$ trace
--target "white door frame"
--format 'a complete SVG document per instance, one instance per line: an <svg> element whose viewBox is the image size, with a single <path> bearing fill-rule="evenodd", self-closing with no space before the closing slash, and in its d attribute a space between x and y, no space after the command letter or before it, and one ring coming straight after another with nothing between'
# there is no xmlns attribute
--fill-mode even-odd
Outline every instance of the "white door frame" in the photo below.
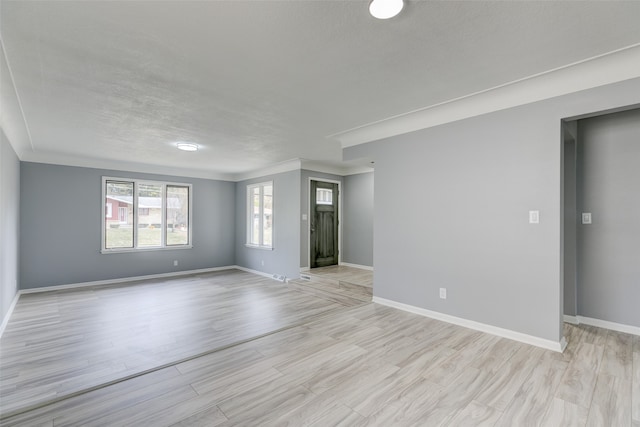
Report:
<svg viewBox="0 0 640 427"><path fill-rule="evenodd" d="M311 196L311 181L315 181L331 183L338 185L338 251L338 265L342 264L342 230L343 222L342 218L343 214L343 194L341 181L337 180L313 177L309 177L307 188L308 192L307 215L307 269L311 268L310 250L311 242Z"/></svg>

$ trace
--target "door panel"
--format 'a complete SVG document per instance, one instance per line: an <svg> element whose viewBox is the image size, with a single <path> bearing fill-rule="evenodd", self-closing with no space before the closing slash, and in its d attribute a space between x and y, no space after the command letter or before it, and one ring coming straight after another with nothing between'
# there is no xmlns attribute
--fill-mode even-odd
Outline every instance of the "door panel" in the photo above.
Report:
<svg viewBox="0 0 640 427"><path fill-rule="evenodd" d="M311 268L333 265L337 265L339 256L338 217L338 185L334 183L330 183L318 181L311 181L310 193L311 201L311 229L310 252L311 256L310 265Z"/></svg>

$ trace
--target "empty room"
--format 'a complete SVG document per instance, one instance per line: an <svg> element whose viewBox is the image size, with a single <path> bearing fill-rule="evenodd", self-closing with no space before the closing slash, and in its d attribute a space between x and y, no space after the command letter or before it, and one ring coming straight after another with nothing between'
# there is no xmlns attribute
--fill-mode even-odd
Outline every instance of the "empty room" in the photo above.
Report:
<svg viewBox="0 0 640 427"><path fill-rule="evenodd" d="M0 1L0 426L640 426L640 1L232 0Z"/></svg>

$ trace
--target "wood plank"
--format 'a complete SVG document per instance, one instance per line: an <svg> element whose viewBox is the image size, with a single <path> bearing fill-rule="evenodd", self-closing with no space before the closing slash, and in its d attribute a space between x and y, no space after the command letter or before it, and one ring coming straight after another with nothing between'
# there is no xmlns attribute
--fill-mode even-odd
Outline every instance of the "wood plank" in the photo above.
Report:
<svg viewBox="0 0 640 427"><path fill-rule="evenodd" d="M0 385L2 396L10 395L9 404L2 400L2 426L73 425L318 425L569 425L640 425L640 354L637 337L583 325L564 325L570 344L563 355L372 303L348 308L290 290L280 283L241 272L225 272L127 285L33 295L17 308L0 346ZM165 360L174 360L169 366L8 418L5 410L25 396L28 402L87 386L97 379L117 378L120 372L132 372ZM234 340L229 347L182 360L178 357ZM143 301L135 310L120 303L126 299ZM282 325L286 328L259 338L255 335ZM247 299L258 304L244 307ZM176 307L191 310L174 313ZM116 307L112 313L104 307Z"/></svg>
<svg viewBox="0 0 640 427"><path fill-rule="evenodd" d="M588 414L588 409L578 405L563 400L558 398L553 398L549 407L549 408L541 420L540 425L545 426L551 426L582 427L586 425Z"/></svg>
<svg viewBox="0 0 640 427"><path fill-rule="evenodd" d="M608 425L622 427L631 426L632 417L631 414L631 385L630 381L604 374L599 374L587 421L587 426L601 426Z"/></svg>
<svg viewBox="0 0 640 427"><path fill-rule="evenodd" d="M569 364L569 363L561 359L557 359L554 353L546 351L542 356L504 411L499 421L496 425L507 427L518 425L526 425L532 420L538 420L543 419L552 403L553 396Z"/></svg>
<svg viewBox="0 0 640 427"><path fill-rule="evenodd" d="M495 425L495 424L502 415L502 412L476 401L472 401L450 421L446 423L448 427L478 427L482 426L487 427Z"/></svg>
<svg viewBox="0 0 640 427"><path fill-rule="evenodd" d="M622 379L629 379L632 373L633 357L633 336L628 334L612 331L607 334L607 340L599 373L618 377Z"/></svg>
<svg viewBox="0 0 640 427"><path fill-rule="evenodd" d="M577 404L586 408L590 406L597 379L597 374L604 351L604 347L582 342L577 346L575 357L570 363L556 392L556 397L569 402Z"/></svg>

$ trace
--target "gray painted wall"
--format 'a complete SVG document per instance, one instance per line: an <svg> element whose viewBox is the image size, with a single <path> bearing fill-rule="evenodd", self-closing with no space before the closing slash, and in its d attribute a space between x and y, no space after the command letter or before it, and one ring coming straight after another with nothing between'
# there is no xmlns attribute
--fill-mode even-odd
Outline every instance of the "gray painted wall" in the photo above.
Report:
<svg viewBox="0 0 640 427"><path fill-rule="evenodd" d="M640 78L626 81L451 123L345 149L345 161L368 157L375 161L374 255L375 275L374 292L375 296L559 342L562 335L563 296L562 245L563 228L561 191L562 171L561 119L640 103ZM541 223L536 225L528 223L528 210L539 210ZM448 298L444 300L437 297L440 286L448 288Z"/></svg>
<svg viewBox="0 0 640 427"><path fill-rule="evenodd" d="M235 183L235 210L236 214L235 247L236 265L270 274L283 274L290 278L299 278L300 226L300 171L296 170L239 182ZM273 250L268 250L246 247L247 235L246 223L247 185L267 181L273 181L274 189Z"/></svg>
<svg viewBox="0 0 640 427"><path fill-rule="evenodd" d="M0 128L0 324L3 320L18 290L18 263L20 212L20 162L3 131Z"/></svg>
<svg viewBox="0 0 640 427"><path fill-rule="evenodd" d="M373 238L374 234L373 223L374 195L374 172L359 174L344 177L344 199L343 244L342 262L367 266L373 266Z"/></svg>
<svg viewBox="0 0 640 427"><path fill-rule="evenodd" d="M578 153L579 157L578 192L578 205L581 212L592 212L592 225L579 225L578 238L578 315L640 327L640 242L640 109L578 121Z"/></svg>
<svg viewBox="0 0 640 427"><path fill-rule="evenodd" d="M577 236L577 210L576 155L576 139L577 121L563 123L564 143L564 221L564 295L563 302L565 315L573 316L577 315Z"/></svg>
<svg viewBox="0 0 640 427"><path fill-rule="evenodd" d="M302 214L306 214L309 219L309 188L310 178L323 179L340 182L340 191L344 192L344 179L342 176L302 169L300 175L300 214L299 218L300 228L300 255L299 268L307 268L309 264L309 221L302 220ZM338 207L340 218L343 218L344 210L341 202ZM342 234L339 236L341 248L343 249L343 237ZM342 258L342 252L339 257Z"/></svg>
<svg viewBox="0 0 640 427"><path fill-rule="evenodd" d="M75 283L216 267L234 264L234 244L235 204L234 183L230 182L168 176L23 162L21 166L21 205L20 288L25 289ZM101 254L101 176L125 177L193 183L193 249L163 250L131 253ZM179 260L179 267L173 267L173 260Z"/></svg>

